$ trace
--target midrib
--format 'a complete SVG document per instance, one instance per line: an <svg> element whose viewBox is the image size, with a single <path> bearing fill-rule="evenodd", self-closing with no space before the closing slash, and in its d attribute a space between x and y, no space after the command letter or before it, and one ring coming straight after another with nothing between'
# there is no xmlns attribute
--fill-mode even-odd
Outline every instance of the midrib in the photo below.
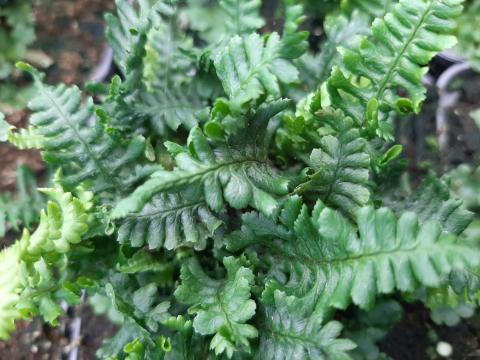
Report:
<svg viewBox="0 0 480 360"><path fill-rule="evenodd" d="M428 5L426 9L420 18L418 22L413 31L404 45L398 54L395 58L388 71L384 79L381 83L376 93L375 98L380 101L381 97L382 97L387 85L390 81L392 76L393 76L398 65L403 56L411 44L414 39L415 39L417 34L431 10L434 2L434 0L431 0Z"/></svg>
<svg viewBox="0 0 480 360"><path fill-rule="evenodd" d="M42 83L40 83L44 93L61 116L61 117L69 126L75 134L78 140L84 147L88 154L95 164L99 171L105 179L108 182L112 181L116 187L120 185L115 177L110 174L96 157L93 152L89 144L85 141L67 115L63 111L62 109L57 103L53 97L51 97L49 92Z"/></svg>

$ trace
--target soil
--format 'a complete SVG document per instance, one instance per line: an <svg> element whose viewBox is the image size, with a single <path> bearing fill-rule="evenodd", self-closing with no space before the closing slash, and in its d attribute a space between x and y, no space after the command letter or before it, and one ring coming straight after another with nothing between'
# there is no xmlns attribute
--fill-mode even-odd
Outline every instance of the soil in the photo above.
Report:
<svg viewBox="0 0 480 360"><path fill-rule="evenodd" d="M414 303L416 304L403 304L404 310L404 316L389 332L379 345L381 350L395 360L425 360L430 359L434 360L446 359L438 356L435 349L436 344L440 341L447 342L452 346L453 352L449 360L469 360L480 359L480 317L477 316L463 321L457 326L450 327L437 325L430 318L429 311L424 308L422 304Z"/></svg>
<svg viewBox="0 0 480 360"><path fill-rule="evenodd" d="M100 346L104 338L112 336L116 330L115 326L102 316L93 315L88 305L82 305L76 310L77 314L81 319L81 338L70 341L69 331L74 315L69 316L65 316L59 319L60 325L57 327L52 327L48 325L44 325L40 319L36 319L30 323L22 322L18 323L17 330L8 342L0 342L0 360L61 360L65 358L73 347L78 347L78 360L91 360L95 359L95 352Z"/></svg>

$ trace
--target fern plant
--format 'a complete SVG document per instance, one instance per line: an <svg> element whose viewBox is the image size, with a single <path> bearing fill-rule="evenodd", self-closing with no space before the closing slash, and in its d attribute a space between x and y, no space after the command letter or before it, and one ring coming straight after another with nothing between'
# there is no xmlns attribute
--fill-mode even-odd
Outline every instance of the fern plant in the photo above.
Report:
<svg viewBox="0 0 480 360"><path fill-rule="evenodd" d="M455 44L456 19L462 11L462 0L401 0L385 7L377 1L330 2L326 37L317 55L308 49L308 32L300 30L306 14L300 2L288 0L278 6L280 33L265 31L260 1L140 1L137 6L125 0L117 0L117 14L107 15L107 36L119 70L96 104L75 87L45 85L42 74L23 62L17 66L33 76L37 91L29 106L32 113L29 128L18 130L3 122L2 137L22 148L39 148L45 161L58 170L53 190L41 190L51 198L35 232L26 231L16 244L0 253L0 336L7 338L15 319L40 315L53 324L61 313L58 301L77 304L84 289L98 312L106 312L121 326L117 334L96 352L100 359L195 359L206 358L265 359L349 359L362 329L376 326L373 319L388 297L446 291L468 300L479 296L469 282L480 267L480 249L461 234L471 220L471 213L452 197L445 183L432 174L416 194L405 196L388 188L388 179L399 166L402 147L395 144L392 122L403 115L420 112L425 93L421 80L433 55ZM363 318L351 318L343 334L340 313L351 307L360 307Z"/></svg>

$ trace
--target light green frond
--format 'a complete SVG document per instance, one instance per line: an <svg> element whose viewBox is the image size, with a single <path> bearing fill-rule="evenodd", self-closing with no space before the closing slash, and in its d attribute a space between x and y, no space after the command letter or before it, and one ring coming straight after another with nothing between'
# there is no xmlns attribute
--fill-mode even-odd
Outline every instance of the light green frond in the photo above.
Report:
<svg viewBox="0 0 480 360"><path fill-rule="evenodd" d="M81 238L88 230L89 211L92 205L90 201L92 194L79 189L82 194L79 198L73 197L71 193L65 193L59 188L43 190L53 199L49 202L47 211L42 212L39 226L32 235L26 230L18 241L0 253L0 291L2 295L0 302L0 338L8 338L8 332L13 329L14 320L23 317L28 317L38 314L42 315L46 321L53 323L62 312L61 308L56 303L52 294L65 284L55 276L56 267L64 261L62 255L68 252L71 246L80 242ZM78 292L77 297L81 297Z"/></svg>
<svg viewBox="0 0 480 360"><path fill-rule="evenodd" d="M94 195L87 192L87 197L81 200L58 188L51 189L43 189L42 192L49 196L52 200L47 203L47 211L41 211L41 218L39 227L31 236L25 235L25 239L27 246L26 250L29 255L35 255L50 251L54 251L58 253L64 253L68 252L72 244L77 244L81 241L81 237L88 229L88 211L92 206L91 199Z"/></svg>
<svg viewBox="0 0 480 360"><path fill-rule="evenodd" d="M43 136L36 133L31 129L20 129L16 130L16 128L12 126L8 131L6 135L6 140L15 146L20 149L37 149L41 148L45 140Z"/></svg>
<svg viewBox="0 0 480 360"><path fill-rule="evenodd" d="M255 314L256 304L251 298L250 293L254 278L252 271L242 266L240 261L232 257L226 257L223 261L228 277L224 280L213 280L204 272L199 263L195 259L191 259L182 266L181 275L181 284L175 292L176 299L191 306L190 312L196 314L193 322L193 326L196 332L203 335L214 335L209 347L218 355L225 353L230 359L236 349L241 349L250 353L249 339L257 337L257 331L255 327L245 323Z"/></svg>
<svg viewBox="0 0 480 360"><path fill-rule="evenodd" d="M8 339L10 334L15 328L14 320L21 318L21 312L14 306L20 302L19 292L21 281L20 244L15 244L1 251L0 252L0 328L0 339L4 340Z"/></svg>

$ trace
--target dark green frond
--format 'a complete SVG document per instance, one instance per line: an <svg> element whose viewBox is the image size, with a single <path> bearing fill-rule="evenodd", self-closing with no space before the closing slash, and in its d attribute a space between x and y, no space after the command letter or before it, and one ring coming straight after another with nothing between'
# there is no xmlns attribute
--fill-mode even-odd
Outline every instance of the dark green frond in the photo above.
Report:
<svg viewBox="0 0 480 360"><path fill-rule="evenodd" d="M413 291L420 286L437 287L446 282L449 274L456 269L463 269L478 265L480 261L480 252L453 236L442 233L440 225L433 220L420 225L416 214L407 211L398 218L387 207L376 210L370 207L361 208L357 216L358 230L343 216L318 202L310 215L305 205L293 197L286 205L279 218L280 224L262 216L245 215L242 229L232 234L228 241L228 247L233 250L256 243L266 246L271 251L279 270L285 265L288 269L288 281L276 279L267 282L263 297L270 300L276 288L300 298L314 308L317 313L324 314L331 308L345 309L351 301L363 308L369 308L374 302L377 294L389 294L396 290Z"/></svg>
<svg viewBox="0 0 480 360"><path fill-rule="evenodd" d="M252 271L242 266L240 261L232 257L225 257L223 262L227 272L227 280L215 280L207 276L197 261L192 259L185 263L182 269L180 277L182 282L175 292L175 296L178 300L191 306L190 312L196 314L192 325L196 332L203 335L215 335L211 341L210 347L218 355L225 353L230 359L237 347L249 353L250 349L249 339L257 337L257 331L255 327L245 323L255 314L256 304L250 297L250 291L254 278Z"/></svg>
<svg viewBox="0 0 480 360"><path fill-rule="evenodd" d="M39 146L46 161L60 167L63 172L62 182L68 188L72 188L83 182L88 182L93 192L111 191L121 193L125 192L133 185L143 177L147 176L155 170L155 166L148 165L141 167L145 146L145 139L140 136L134 138L130 141L124 143L106 132L103 126L97 120L94 113L93 101L89 99L86 104L82 104L81 93L77 86L69 87L62 85L55 87L44 84L41 80L40 74L25 65L25 69L31 72L34 77L37 90L36 95L29 104L31 112L29 132L41 138ZM24 134L20 132L19 139Z"/></svg>
<svg viewBox="0 0 480 360"><path fill-rule="evenodd" d="M256 355L256 359L269 360L306 359L304 360L325 359L347 360L351 357L346 353L356 346L350 340L338 338L343 327L338 321L333 321L323 324L320 317L305 312L296 298L287 296L283 293L277 290L274 295L274 304L263 309L262 317L263 325L259 348Z"/></svg>
<svg viewBox="0 0 480 360"><path fill-rule="evenodd" d="M456 41L452 34L455 28L455 19L462 11L461 0L438 1L434 0L401 0L383 19L377 18L372 24L372 35L361 40L357 50L341 49L344 69L336 67L327 83L327 87L331 103L335 108L341 109L359 124L367 126L367 121L375 123L378 115L384 121L392 110L402 114L417 113L425 97L425 91L421 79L428 69L426 65L436 53L454 45ZM375 114L374 108L380 111L379 115ZM360 78L367 80L360 82Z"/></svg>
<svg viewBox="0 0 480 360"><path fill-rule="evenodd" d="M188 144L184 147L171 143L166 144L175 159L177 167L172 171L161 170L155 173L150 180L135 190L133 194L119 203L112 215L118 218L126 216L130 213L140 211L149 200L158 193L175 192L188 187L200 187L208 207L216 212L222 211L226 203L236 209L240 209L251 206L269 215L276 209L279 195L285 195L288 190L288 182L277 174L267 160L268 145L271 137L268 128L271 119L290 104L285 101L277 101L260 107L256 113L245 119L244 125L238 130L236 134L225 140L215 141L208 139L199 128L194 128L190 133Z"/></svg>
<svg viewBox="0 0 480 360"><path fill-rule="evenodd" d="M347 214L354 215L359 208L367 204L370 199L369 181L370 165L370 157L366 149L367 143L360 135L359 131L354 125L352 120L344 116L341 112L324 111L317 114L320 123L328 125L334 130L332 134L321 137L317 146L311 153L309 162L312 172L308 181L297 188L296 193L313 195L332 207L340 209Z"/></svg>
<svg viewBox="0 0 480 360"><path fill-rule="evenodd" d="M188 195L180 193L164 194L155 195L140 212L127 215L121 222L118 238L119 243L128 243L135 247L146 245L151 249L158 249L163 246L169 250L182 246L190 246L198 250L204 249L206 245L206 239L223 223L211 212L202 196Z"/></svg>

